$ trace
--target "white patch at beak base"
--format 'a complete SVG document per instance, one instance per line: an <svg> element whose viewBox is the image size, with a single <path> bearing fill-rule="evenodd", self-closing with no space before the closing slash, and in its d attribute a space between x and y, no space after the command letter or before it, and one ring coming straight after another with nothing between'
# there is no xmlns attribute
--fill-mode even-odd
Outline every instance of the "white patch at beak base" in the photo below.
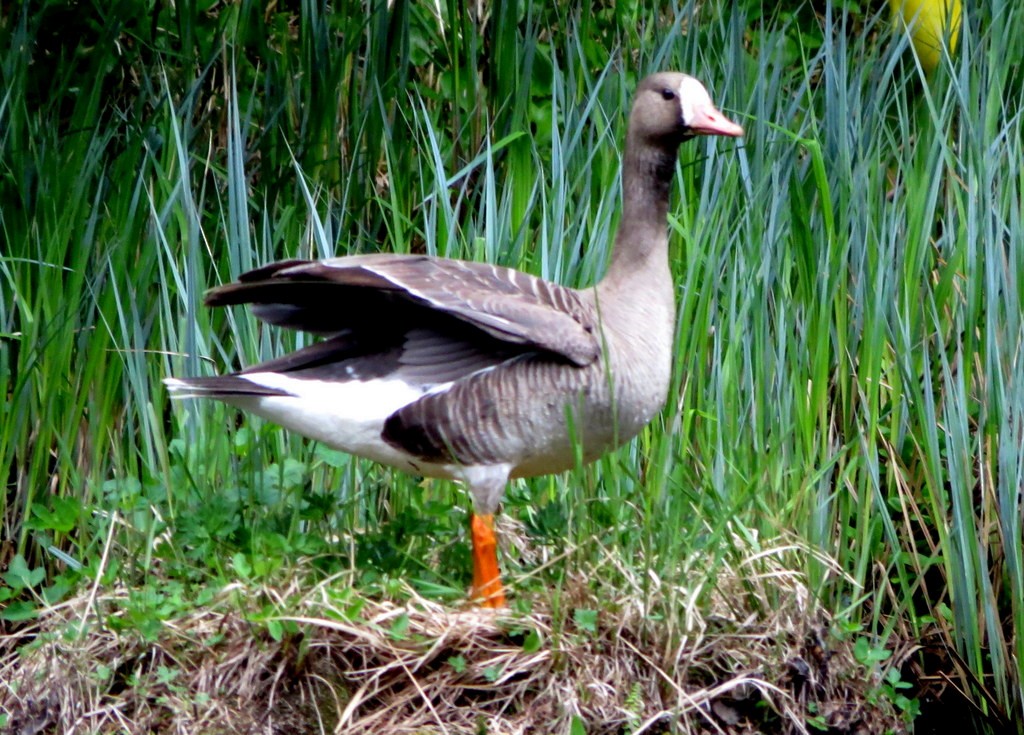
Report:
<svg viewBox="0 0 1024 735"><path fill-rule="evenodd" d="M678 91L682 118L684 123L692 133L702 135L719 135L731 137L741 137L744 133L743 128L725 117L712 103L708 92L700 82L691 77L685 77L679 86Z"/></svg>

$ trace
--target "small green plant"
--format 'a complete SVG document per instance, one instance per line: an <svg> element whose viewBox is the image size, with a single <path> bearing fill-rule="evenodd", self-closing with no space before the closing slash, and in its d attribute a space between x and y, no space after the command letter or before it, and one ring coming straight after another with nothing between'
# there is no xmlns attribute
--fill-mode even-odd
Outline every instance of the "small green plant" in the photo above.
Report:
<svg viewBox="0 0 1024 735"><path fill-rule="evenodd" d="M921 712L920 701L916 698L911 698L906 695L906 690L914 688L912 684L903 680L900 670L895 667L890 667L885 673L881 687L882 695L894 705L902 715L905 722L911 724Z"/></svg>
<svg viewBox="0 0 1024 735"><path fill-rule="evenodd" d="M522 645L524 652L529 653L533 653L539 650L543 643L543 638L539 631L535 629L531 629L524 637Z"/></svg>
<svg viewBox="0 0 1024 735"><path fill-rule="evenodd" d="M913 688L913 684L903 680L900 669L895 666L887 666L881 674L879 684L868 697L872 701L884 700L888 702L900 713L903 720L909 724L920 714L920 704L918 700L907 696L905 691ZM856 660L872 675L892 656L892 652L866 636L858 635L854 642L853 652Z"/></svg>
<svg viewBox="0 0 1024 735"><path fill-rule="evenodd" d="M878 665L887 660L891 657L892 652L868 636L859 636L855 639L853 651L855 657L857 661L870 670L876 669Z"/></svg>
<svg viewBox="0 0 1024 735"><path fill-rule="evenodd" d="M573 618L577 626L580 630L593 635L597 633L598 615L598 611L592 609L578 608L573 611Z"/></svg>
<svg viewBox="0 0 1024 735"><path fill-rule="evenodd" d="M389 635L393 640L398 641L406 640L408 637L408 632L410 621L408 614L403 613L395 618L390 627L389 631Z"/></svg>
<svg viewBox="0 0 1024 735"><path fill-rule="evenodd" d="M623 707L627 714L627 733L631 733L637 731L641 725L644 708L644 693L642 685L638 682L634 682L625 700Z"/></svg>
<svg viewBox="0 0 1024 735"><path fill-rule="evenodd" d="M831 729L824 715L820 713L818 703L810 699L806 706L807 713L805 719L806 724L821 732L827 732Z"/></svg>

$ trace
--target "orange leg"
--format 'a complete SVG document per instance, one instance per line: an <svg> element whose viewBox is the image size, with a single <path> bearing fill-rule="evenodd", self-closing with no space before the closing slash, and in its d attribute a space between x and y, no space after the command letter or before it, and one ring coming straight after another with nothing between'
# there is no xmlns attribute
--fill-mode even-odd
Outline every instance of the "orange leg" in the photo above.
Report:
<svg viewBox="0 0 1024 735"><path fill-rule="evenodd" d="M473 572L473 580L472 597L484 607L491 608L502 608L506 606L504 591L501 581L496 548L496 540L493 515L483 515L471 514Z"/></svg>

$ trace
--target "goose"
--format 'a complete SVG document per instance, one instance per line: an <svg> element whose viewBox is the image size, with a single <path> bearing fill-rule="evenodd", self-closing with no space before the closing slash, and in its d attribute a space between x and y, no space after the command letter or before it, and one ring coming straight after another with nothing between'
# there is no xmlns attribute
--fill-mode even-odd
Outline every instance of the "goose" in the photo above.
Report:
<svg viewBox="0 0 1024 735"><path fill-rule="evenodd" d="M242 274L236 282L211 289L205 296L207 306L250 305L255 316L272 325L311 333L324 339L286 355L219 377L165 378L171 397L214 398L327 445L416 475L461 481L471 494L472 601L483 608L503 608L506 602L497 555L494 516L509 479L558 473L594 459L635 437L663 406L669 390L676 304L668 254L667 215L679 144L698 135L742 136L744 130L717 110L704 86L689 74L662 71L643 78L635 91L622 164L622 213L607 273L594 286L575 290L523 272L491 264L413 254L364 254L318 260L284 260Z"/></svg>

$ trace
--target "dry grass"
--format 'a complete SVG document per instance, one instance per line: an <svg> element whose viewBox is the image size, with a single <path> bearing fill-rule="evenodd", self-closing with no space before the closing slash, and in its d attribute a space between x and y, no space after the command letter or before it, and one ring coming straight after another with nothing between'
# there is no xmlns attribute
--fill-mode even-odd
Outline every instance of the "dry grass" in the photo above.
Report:
<svg viewBox="0 0 1024 735"><path fill-rule="evenodd" d="M833 733L899 732L903 727L885 698L876 697L879 672L869 672L854 660L851 645L828 635L829 621L813 605L792 564L802 551L791 547L753 555L721 575L713 594L703 594L702 616L696 613L697 591L669 588L655 579L652 600L678 600L682 614L662 617L635 598L618 599L592 585L563 590L557 607L538 599L531 614L452 610L413 595L405 604L332 594L345 580L332 580L302 594L295 588L277 594L275 608L288 611L271 624L255 621L256 600L276 599L270 590L226 589L214 604L165 623L149 641L123 620L127 591L112 591L91 600L87 594L45 612L34 624L0 639L0 712L8 714L11 732L23 735L48 732L212 733L563 733L577 717L589 733L699 733L806 732L809 714ZM578 609L597 610L596 620L572 615Z"/></svg>

